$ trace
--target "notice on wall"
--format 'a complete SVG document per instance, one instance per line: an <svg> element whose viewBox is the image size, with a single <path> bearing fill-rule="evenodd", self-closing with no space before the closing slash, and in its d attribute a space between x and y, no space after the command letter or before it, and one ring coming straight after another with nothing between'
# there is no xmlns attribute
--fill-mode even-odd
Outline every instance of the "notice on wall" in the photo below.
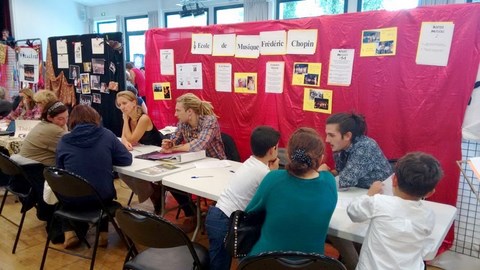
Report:
<svg viewBox="0 0 480 270"><path fill-rule="evenodd" d="M292 85L319 86L320 82L321 67L321 63L294 62L293 70Z"/></svg>
<svg viewBox="0 0 480 270"><path fill-rule="evenodd" d="M170 82L162 82L160 83L153 83L153 86L154 100L171 100L171 91Z"/></svg>
<svg viewBox="0 0 480 270"><path fill-rule="evenodd" d="M267 62L266 65L265 91L267 93L283 93L284 80L284 76L285 62L281 61L277 61L279 62Z"/></svg>
<svg viewBox="0 0 480 270"><path fill-rule="evenodd" d="M274 31L260 32L260 53L263 55L282 55L286 54L287 43L286 36L286 31L283 30L279 31Z"/></svg>
<svg viewBox="0 0 480 270"><path fill-rule="evenodd" d="M313 29L305 30L289 30L288 35L287 52L288 54L311 55L315 54L317 45L317 39L318 33L317 29Z"/></svg>
<svg viewBox="0 0 480 270"><path fill-rule="evenodd" d="M80 42L74 42L74 58L75 58L74 62L77 63L82 63L82 43Z"/></svg>
<svg viewBox="0 0 480 270"><path fill-rule="evenodd" d="M421 28L416 59L416 63L420 65L447 66L451 46L454 29L454 25L453 22L423 22Z"/></svg>
<svg viewBox="0 0 480 270"><path fill-rule="evenodd" d="M232 64L230 63L216 63L215 66L215 88L217 92L231 92L232 90Z"/></svg>
<svg viewBox="0 0 480 270"><path fill-rule="evenodd" d="M67 48L67 41L64 39L60 39L56 41L56 44L57 54L66 54L68 53Z"/></svg>
<svg viewBox="0 0 480 270"><path fill-rule="evenodd" d="M306 111L318 112L322 113L331 114L332 108L332 100L333 94L331 90L318 89L310 88L304 88L304 100L303 109Z"/></svg>
<svg viewBox="0 0 480 270"><path fill-rule="evenodd" d="M192 54L204 54L211 55L212 53L212 34L192 34L192 38L191 51Z"/></svg>
<svg viewBox="0 0 480 270"><path fill-rule="evenodd" d="M104 54L104 40L105 39L96 37L91 39L92 49L92 54Z"/></svg>
<svg viewBox="0 0 480 270"><path fill-rule="evenodd" d="M174 75L174 50L172 49L160 49L160 74L163 75Z"/></svg>
<svg viewBox="0 0 480 270"><path fill-rule="evenodd" d="M68 69L69 67L69 63L68 54L58 54L57 57L57 67L60 69Z"/></svg>
<svg viewBox="0 0 480 270"><path fill-rule="evenodd" d="M235 38L236 38L235 34L221 34L219 35L214 35L213 38L213 50L212 55L215 56L234 56L235 52Z"/></svg>
<svg viewBox="0 0 480 270"><path fill-rule="evenodd" d="M234 74L234 83L235 93L257 94L257 73L242 73L238 72Z"/></svg>
<svg viewBox="0 0 480 270"><path fill-rule="evenodd" d="M38 51L32 48L24 48L20 47L18 54L18 68L19 80L22 82L37 83L39 79L39 55Z"/></svg>
<svg viewBox="0 0 480 270"><path fill-rule="evenodd" d="M176 64L176 83L177 89L203 89L202 70L202 63L189 63L187 64Z"/></svg>
<svg viewBox="0 0 480 270"><path fill-rule="evenodd" d="M259 57L260 49L260 37L257 35L238 35L236 39L236 46L235 57L240 58L257 58Z"/></svg>
<svg viewBox="0 0 480 270"><path fill-rule="evenodd" d="M397 38L397 27L390 28L376 29L366 30L362 31L362 39L360 57L376 56L392 56L396 54Z"/></svg>
<svg viewBox="0 0 480 270"><path fill-rule="evenodd" d="M327 84L332 85L349 86L351 83L353 67L354 54L355 50L353 49L332 49L330 54L329 69L328 76L328 80Z"/></svg>

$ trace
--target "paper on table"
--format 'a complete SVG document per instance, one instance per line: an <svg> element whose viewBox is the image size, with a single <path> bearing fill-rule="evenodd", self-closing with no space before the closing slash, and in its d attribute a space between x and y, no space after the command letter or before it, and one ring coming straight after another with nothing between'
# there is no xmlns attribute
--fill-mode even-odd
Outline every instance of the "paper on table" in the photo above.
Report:
<svg viewBox="0 0 480 270"><path fill-rule="evenodd" d="M196 162L195 165L196 168L207 168L205 169L212 168L222 168L231 166L231 164L226 160L216 160L212 161L208 161Z"/></svg>
<svg viewBox="0 0 480 270"><path fill-rule="evenodd" d="M177 128L176 126L167 126L163 128L164 129L158 130L164 135L170 134L176 132Z"/></svg>
<svg viewBox="0 0 480 270"><path fill-rule="evenodd" d="M470 158L470 160L468 160L468 164L469 164L472 170L475 174L478 180L479 179L480 181L480 157L473 157L475 158Z"/></svg>

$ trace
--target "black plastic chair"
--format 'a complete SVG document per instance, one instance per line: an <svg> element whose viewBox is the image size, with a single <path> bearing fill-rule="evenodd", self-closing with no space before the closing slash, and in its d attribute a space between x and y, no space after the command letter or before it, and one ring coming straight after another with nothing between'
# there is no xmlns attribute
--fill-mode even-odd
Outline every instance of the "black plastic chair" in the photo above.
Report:
<svg viewBox="0 0 480 270"><path fill-rule="evenodd" d="M0 171L8 177L8 183L4 186L5 190L0 208L0 216L1 216L14 225L18 226L17 234L15 240L12 251L12 254L15 254L16 249L23 226L25 217L28 210L32 209L35 205L35 196L33 192L32 186L29 180L27 175L19 164L12 160L6 155L0 152ZM19 224L17 224L8 218L1 214L7 198L8 192L9 192L17 196L22 203L22 206L20 211L22 214L21 219Z"/></svg>
<svg viewBox="0 0 480 270"><path fill-rule="evenodd" d="M233 139L230 135L227 134L222 132L221 135L222 141L224 146L224 150L228 160L236 161L240 162L240 156L237 148L235 143Z"/></svg>
<svg viewBox="0 0 480 270"><path fill-rule="evenodd" d="M125 236L129 247L129 250L125 259L124 269L133 269L137 270L142 269L208 269L209 260L208 249L200 244L191 241L185 233L179 228L165 219L145 211L129 208L117 209L116 217L117 221ZM148 248L139 253L135 245L141 245Z"/></svg>
<svg viewBox="0 0 480 270"><path fill-rule="evenodd" d="M47 252L49 248L68 254L84 258L91 259L90 269L94 269L95 260L98 244L100 232L100 223L103 219L107 219L113 226L119 235L120 239L124 240L124 236L114 219L115 211L122 206L118 202L114 201L107 204L103 202L97 191L88 181L81 177L65 170L52 167L49 167L44 169L44 176L46 180L58 199L59 203L52 217L52 224L61 219L75 222L84 222L94 225L96 229L92 255L88 257L82 255L69 252L49 246L51 239L53 225L50 229L45 246L40 269L43 269L46 260ZM86 197L87 196L93 196L97 199L99 207L97 209L85 210L74 210L63 207L65 200L72 198ZM90 248L90 245L86 239L75 227L73 223L71 223L79 238L83 242Z"/></svg>
<svg viewBox="0 0 480 270"><path fill-rule="evenodd" d="M346 267L336 259L323 255L311 253L291 252L269 252L267 253L263 253L257 256L247 257L246 259L242 260L238 268L240 270L256 270L273 269L277 270L290 269L315 270L346 270Z"/></svg>

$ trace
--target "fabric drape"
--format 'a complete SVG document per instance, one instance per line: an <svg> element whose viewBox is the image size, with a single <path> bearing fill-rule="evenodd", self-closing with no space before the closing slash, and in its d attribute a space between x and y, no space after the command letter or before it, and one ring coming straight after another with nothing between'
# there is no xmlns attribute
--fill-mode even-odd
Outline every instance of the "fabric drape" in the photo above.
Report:
<svg viewBox="0 0 480 270"><path fill-rule="evenodd" d="M117 32L121 32L123 33L125 29L125 23L124 16L117 15L116 18L116 22Z"/></svg>
<svg viewBox="0 0 480 270"><path fill-rule="evenodd" d="M245 0L244 3L244 20L245 22L252 21L259 21L268 20L268 2L265 0Z"/></svg>
<svg viewBox="0 0 480 270"><path fill-rule="evenodd" d="M148 14L148 28L150 29L155 28L159 26L158 21L158 11L149 11Z"/></svg>

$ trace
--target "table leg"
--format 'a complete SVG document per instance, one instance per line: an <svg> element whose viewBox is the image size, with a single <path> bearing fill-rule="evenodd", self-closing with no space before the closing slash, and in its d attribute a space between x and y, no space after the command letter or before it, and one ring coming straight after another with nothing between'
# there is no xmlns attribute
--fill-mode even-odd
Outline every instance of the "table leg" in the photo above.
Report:
<svg viewBox="0 0 480 270"><path fill-rule="evenodd" d="M198 196L196 196L196 204L197 212L196 210L197 222L196 227L194 233L193 233L191 241L193 242L195 239L200 228L201 222L201 214L200 197Z"/></svg>
<svg viewBox="0 0 480 270"><path fill-rule="evenodd" d="M166 190L165 192L165 188L162 184L161 186L161 216L164 217L166 213L165 204L165 198L166 200L165 194Z"/></svg>

